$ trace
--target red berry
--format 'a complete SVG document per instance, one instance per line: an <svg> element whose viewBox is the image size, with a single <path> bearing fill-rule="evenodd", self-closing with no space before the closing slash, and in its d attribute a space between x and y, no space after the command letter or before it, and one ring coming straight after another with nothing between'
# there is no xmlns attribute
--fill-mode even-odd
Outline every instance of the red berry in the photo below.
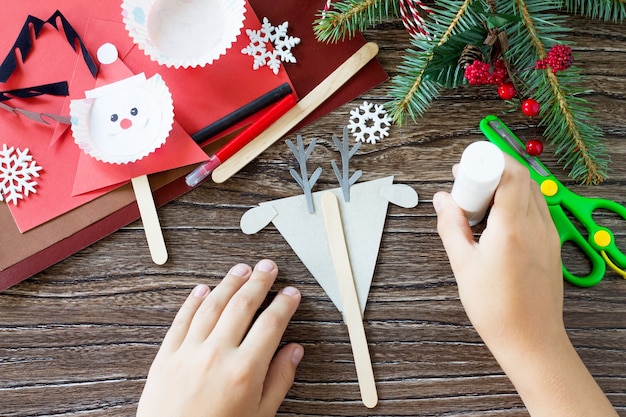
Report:
<svg viewBox="0 0 626 417"><path fill-rule="evenodd" d="M466 67L464 74L465 78L468 80L469 84L478 85L487 84L490 76L489 69L489 64L476 59L473 63Z"/></svg>
<svg viewBox="0 0 626 417"><path fill-rule="evenodd" d="M531 156L539 156L543 151L543 145L541 141L537 139L531 139L533 140L529 140L526 144L526 152Z"/></svg>
<svg viewBox="0 0 626 417"><path fill-rule="evenodd" d="M507 84L503 84L499 85L498 90L498 94L501 99L505 100L509 100L513 98L515 96L516 92L515 87L510 83L505 83Z"/></svg>
<svg viewBox="0 0 626 417"><path fill-rule="evenodd" d="M499 59L494 61L493 65L493 69L490 75L489 80L491 84L497 85L504 84L507 80L508 76L505 64L503 60Z"/></svg>
<svg viewBox="0 0 626 417"><path fill-rule="evenodd" d="M540 70L550 67L553 73L555 73L567 69L573 65L573 60L572 49L568 46L556 44L550 49L544 59L537 60L535 64L535 69Z"/></svg>
<svg viewBox="0 0 626 417"><path fill-rule="evenodd" d="M536 100L532 99L527 99L522 102L522 106L521 109L522 111L526 116L533 117L539 114L540 109L540 105L539 104Z"/></svg>
<svg viewBox="0 0 626 417"><path fill-rule="evenodd" d="M505 83L508 78L506 67L503 60L497 60L493 62L493 71L490 63L483 62L479 60L475 60L474 62L466 67L464 71L464 75L470 85L481 85L490 84L499 85Z"/></svg>
<svg viewBox="0 0 626 417"><path fill-rule="evenodd" d="M548 52L545 61L547 66L551 67L553 73L557 73L559 71L564 70L572 66L573 60L572 49L569 47L564 45L560 45L556 44Z"/></svg>

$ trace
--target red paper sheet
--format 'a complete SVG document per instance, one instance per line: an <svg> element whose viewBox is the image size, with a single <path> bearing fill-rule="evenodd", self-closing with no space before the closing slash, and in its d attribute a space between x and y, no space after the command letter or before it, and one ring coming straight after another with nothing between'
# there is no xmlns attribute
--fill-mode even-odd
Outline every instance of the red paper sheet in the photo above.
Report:
<svg viewBox="0 0 626 417"><path fill-rule="evenodd" d="M100 0L96 3L80 0L66 0L60 5L56 3L27 0L9 3L4 9L5 19L0 29L0 57L9 52L24 22L29 14L46 21L58 8L83 39L84 44L94 57L98 47L105 42L114 43L123 54L123 61L133 73L144 72L148 78L157 73L161 75L170 89L174 102L176 120L183 130L176 129L175 134L193 133L279 85L290 81L283 68L277 76L268 68L253 70L251 57L239 53L249 42L245 32L246 28L260 29L259 20L248 4L245 26L237 41L225 56L204 68L177 69L164 67L152 61L138 48L134 46L123 24L118 0ZM155 172L197 162L197 153L185 160L186 153L178 154L173 147L178 141L165 145L161 154L167 152L168 158L158 160L169 162L126 172L120 170L110 178L73 190L78 167L92 173L91 179L104 179L94 176L93 163L83 158L70 133L65 127L42 125L8 112L0 112L0 142L22 149L28 148L42 170L36 193L9 208L21 232L27 231L77 207L109 191L112 185L128 180L129 175L141 171ZM47 24L33 44L32 50L24 63L19 63L16 71L1 88L5 90L65 80L70 81L70 99L82 98L86 89L93 88L95 81L80 55L75 53L62 32ZM38 97L33 99L11 100L12 105L36 111L68 115L68 100L61 97ZM84 192L95 188L103 188L97 191Z"/></svg>

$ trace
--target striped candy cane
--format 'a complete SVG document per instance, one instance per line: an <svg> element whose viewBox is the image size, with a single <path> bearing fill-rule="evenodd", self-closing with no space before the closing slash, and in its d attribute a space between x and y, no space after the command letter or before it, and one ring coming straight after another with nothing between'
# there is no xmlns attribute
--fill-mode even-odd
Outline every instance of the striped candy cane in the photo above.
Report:
<svg viewBox="0 0 626 417"><path fill-rule="evenodd" d="M421 38L428 38L429 34L426 28L426 23L425 16L433 12L431 8L427 6L420 0L399 0L400 10L402 22L409 33L412 37Z"/></svg>
<svg viewBox="0 0 626 417"><path fill-rule="evenodd" d="M326 12L330 11L332 0L327 0L325 5L322 11L322 13L321 17L324 18L326 17Z"/></svg>

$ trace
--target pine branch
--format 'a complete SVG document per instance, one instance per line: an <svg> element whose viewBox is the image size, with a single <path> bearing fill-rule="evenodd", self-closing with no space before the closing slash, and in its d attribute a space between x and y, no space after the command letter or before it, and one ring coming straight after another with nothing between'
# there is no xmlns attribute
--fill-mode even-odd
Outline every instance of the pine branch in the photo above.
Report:
<svg viewBox="0 0 626 417"><path fill-rule="evenodd" d="M626 17L626 0L564 0L562 8L566 12L604 21L617 22L621 23Z"/></svg>
<svg viewBox="0 0 626 417"><path fill-rule="evenodd" d="M482 47L488 31L482 26L478 26L454 35L450 37L448 41L441 45L437 46L433 49L433 57L425 72L428 77L445 87L449 88L453 88L465 83L464 70L458 63L464 48L468 45L473 45Z"/></svg>
<svg viewBox="0 0 626 417"><path fill-rule="evenodd" d="M532 96L542 104L540 125L545 126L544 137L555 146L555 153L570 171L570 176L576 180L586 184L597 184L605 179L608 166L606 147L601 141L602 133L593 122L589 105L581 96L583 90L576 86L581 77L579 72L573 67L556 75L549 70L538 71L533 69L516 73L523 86L522 96ZM514 45L506 54L516 68L534 68L535 60L545 58L550 47L557 43L563 43L561 38L567 30L562 24L565 18L549 13L559 7L561 1L529 0L515 0L500 11L518 14L521 18L520 28L509 28L510 44Z"/></svg>
<svg viewBox="0 0 626 417"><path fill-rule="evenodd" d="M435 56L435 49L442 46L455 34L475 27L480 24L479 14L471 7L473 2L480 6L480 10L484 10L485 5L482 0L465 0L460 2L451 0L441 0L435 3L433 25L428 29L431 34L431 39L412 39L411 43L414 49L408 49L403 64L398 66L400 74L393 78L393 86L391 90L392 99L390 115L397 124L403 124L404 115L408 114L413 120L423 115L438 96L441 87L441 83L429 76L428 68L432 63Z"/></svg>
<svg viewBox="0 0 626 417"><path fill-rule="evenodd" d="M537 97L545 96L553 100L547 110L543 113L540 125L545 126L544 135L551 143L555 144L555 155L560 156L559 162L563 163L565 168L570 168L570 177L585 184L598 184L606 179L609 160L606 145L600 141L603 135L600 129L593 124L591 111L586 100L574 94L575 86L570 86L563 78L548 70L545 74L548 80L545 86L547 91L543 93L539 91ZM579 69L571 68L567 70L567 79L574 82L580 77Z"/></svg>
<svg viewBox="0 0 626 417"><path fill-rule="evenodd" d="M501 46L491 48L492 59L499 55L503 58L520 97L533 97L542 103L540 124L545 127L544 138L555 146L555 153L570 171L570 177L587 184L603 182L608 168L608 159L601 131L594 123L589 104L583 97L585 92L578 84L581 80L580 71L573 67L557 75L548 70L540 71L534 70L535 62L546 57L548 50L557 43L568 44L562 37L569 29L564 26L565 16L553 14L561 10L603 20L622 21L626 12L626 0L468 0L435 0L427 31L430 37L413 37L402 64L397 67L399 74L392 79L390 115L395 123L402 124L407 115L414 120L424 115L439 94L442 87L453 88L465 83L462 70L457 63L464 47L470 45L488 48L480 42L488 30L505 31L508 37L509 50ZM396 0L340 0L334 5L334 10L322 14L315 27L317 39L336 41L388 18L398 16ZM519 16L521 23L507 19L512 16Z"/></svg>
<svg viewBox="0 0 626 417"><path fill-rule="evenodd" d="M341 0L333 3L332 10L318 13L319 18L314 21L314 32L317 39L326 42L337 42L346 38L351 38L356 32L365 30L389 18L399 16L398 5L397 0Z"/></svg>
<svg viewBox="0 0 626 417"><path fill-rule="evenodd" d="M403 124L405 115L409 115L411 119L415 121L419 117L424 115L432 103L439 95L441 85L433 80L427 79L424 74L425 69L432 55L420 51L409 49L404 59L404 63L398 66L399 75L393 77L390 93L392 97L392 101L389 105L390 110L389 114L393 121L399 125Z"/></svg>

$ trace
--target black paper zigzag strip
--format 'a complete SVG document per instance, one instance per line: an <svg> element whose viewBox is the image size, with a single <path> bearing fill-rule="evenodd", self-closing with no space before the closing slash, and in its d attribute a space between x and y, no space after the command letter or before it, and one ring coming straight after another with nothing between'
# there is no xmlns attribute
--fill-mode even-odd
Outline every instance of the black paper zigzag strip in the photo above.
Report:
<svg viewBox="0 0 626 417"><path fill-rule="evenodd" d="M59 82L36 86L4 91L0 91L0 102L6 101L15 98L29 98L43 95L66 96L70 95L69 94L68 82L64 81Z"/></svg>
<svg viewBox="0 0 626 417"><path fill-rule="evenodd" d="M98 69L96 64L78 34L61 12L58 9L52 16L45 21L31 15L28 16L11 50L0 66L0 82L6 82L17 67L17 57L15 52L18 48L24 63L32 47L30 28L32 24L35 39L37 39L46 22L50 24L58 31L60 31L57 21L57 17L60 21L67 40L75 52L77 52L77 42L81 50L83 58L93 77L96 76Z"/></svg>

